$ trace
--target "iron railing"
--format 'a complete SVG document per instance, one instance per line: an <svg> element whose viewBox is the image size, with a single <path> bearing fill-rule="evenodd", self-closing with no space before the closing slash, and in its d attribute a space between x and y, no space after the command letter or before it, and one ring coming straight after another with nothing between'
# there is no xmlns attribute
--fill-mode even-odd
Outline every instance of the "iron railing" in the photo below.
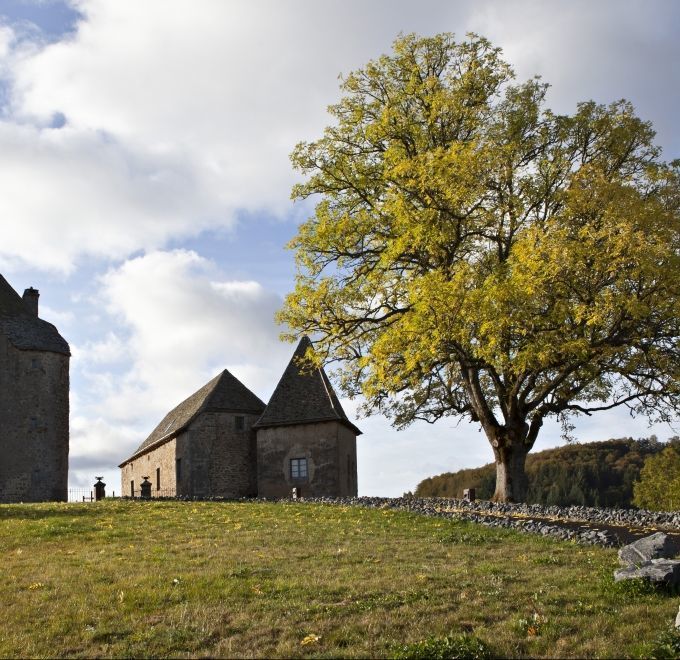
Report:
<svg viewBox="0 0 680 660"><path fill-rule="evenodd" d="M150 498L174 498L177 496L176 489L166 488L158 489L153 486L150 490ZM123 492L122 496L125 497L137 499L143 497L142 492L140 488L135 488L133 492L129 488L127 492Z"/></svg>
<svg viewBox="0 0 680 660"><path fill-rule="evenodd" d="M85 488L68 488L68 502L95 502L95 490L92 488L89 489ZM106 494L107 497L115 497L116 495L115 491L112 491Z"/></svg>

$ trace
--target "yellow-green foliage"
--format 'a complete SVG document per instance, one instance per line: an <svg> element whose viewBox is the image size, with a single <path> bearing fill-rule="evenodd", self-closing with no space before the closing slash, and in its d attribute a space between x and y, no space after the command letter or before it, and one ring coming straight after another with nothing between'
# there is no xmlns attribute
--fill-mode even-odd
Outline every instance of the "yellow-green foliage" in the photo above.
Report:
<svg viewBox="0 0 680 660"><path fill-rule="evenodd" d="M455 652L503 657L650 657L650 643L668 627L678 609L676 599L663 592L613 584L612 571L618 564L615 552L465 523L385 510L299 504L104 501L90 504L0 505L0 600L4 605L0 629L0 657L266 657L452 657Z"/></svg>
<svg viewBox="0 0 680 660"><path fill-rule="evenodd" d="M650 124L638 118L629 102L581 103L572 116L556 115L543 107L547 85L536 78L518 85L498 49L476 34L459 43L448 33L429 38L406 35L394 42L394 51L342 79L343 99L329 110L335 121L316 142L298 144L291 161L307 178L292 191L297 199L320 195L315 215L302 225L292 244L299 266L297 283L278 318L295 331L314 333L317 360L331 358L341 363L340 377L347 393L363 392L371 409L383 409L399 424L456 414L480 421L493 445L531 448L545 417L598 410L626 404L643 413L663 417L678 411L680 372L677 339L680 334L680 192L678 163L662 163Z"/></svg>
<svg viewBox="0 0 680 660"><path fill-rule="evenodd" d="M663 511L675 511L680 510L680 447L678 443L674 442L660 453L647 459L640 473L640 479L635 483L633 488L635 505L645 509Z"/></svg>

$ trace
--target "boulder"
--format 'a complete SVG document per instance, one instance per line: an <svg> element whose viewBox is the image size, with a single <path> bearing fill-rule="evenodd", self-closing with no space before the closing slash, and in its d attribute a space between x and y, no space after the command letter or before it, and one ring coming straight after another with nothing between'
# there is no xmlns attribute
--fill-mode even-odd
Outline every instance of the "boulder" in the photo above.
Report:
<svg viewBox="0 0 680 660"><path fill-rule="evenodd" d="M638 565L632 565L616 570L614 574L615 582L631 579L644 579L660 585L673 586L680 584L680 560L657 558L642 563Z"/></svg>
<svg viewBox="0 0 680 660"><path fill-rule="evenodd" d="M669 558L673 556L673 544L671 539L667 535L662 532L658 532L650 536L645 537L621 548L618 553L620 563L624 566L638 566L653 559L662 558Z"/></svg>

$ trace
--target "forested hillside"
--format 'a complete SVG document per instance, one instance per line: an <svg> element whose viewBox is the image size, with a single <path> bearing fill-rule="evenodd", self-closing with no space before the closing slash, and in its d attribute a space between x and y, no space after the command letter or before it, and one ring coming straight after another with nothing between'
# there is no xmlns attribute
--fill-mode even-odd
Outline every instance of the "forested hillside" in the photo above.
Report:
<svg viewBox="0 0 680 660"><path fill-rule="evenodd" d="M661 451L666 445L653 437L640 439L626 438L581 444L576 443L528 455L526 466L529 482L527 502L534 503L566 505L574 504L592 506L632 508L633 482L637 480L646 458ZM490 499L494 492L495 478L495 464L489 464L480 468L463 470L453 473L446 473L423 480L416 488L415 495L423 497L461 497L464 488L475 488L477 499ZM680 442L680 438L672 438L670 442Z"/></svg>

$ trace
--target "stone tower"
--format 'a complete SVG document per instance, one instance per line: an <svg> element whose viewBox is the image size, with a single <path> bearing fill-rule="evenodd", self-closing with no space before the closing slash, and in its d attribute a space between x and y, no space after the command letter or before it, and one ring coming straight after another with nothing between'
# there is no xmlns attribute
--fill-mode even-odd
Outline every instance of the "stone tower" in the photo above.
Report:
<svg viewBox="0 0 680 660"><path fill-rule="evenodd" d="M305 354L312 342L305 336L300 341L264 412L254 427L257 431L257 453L258 495L262 497L289 497L293 488L302 496L357 496L356 436L362 433L347 417L323 369L319 368L309 369L304 363Z"/></svg>
<svg viewBox="0 0 680 660"><path fill-rule="evenodd" d="M0 274L0 502L63 501L67 499L69 436L69 346L54 326L38 317L38 291L32 288L25 290L23 300Z"/></svg>

